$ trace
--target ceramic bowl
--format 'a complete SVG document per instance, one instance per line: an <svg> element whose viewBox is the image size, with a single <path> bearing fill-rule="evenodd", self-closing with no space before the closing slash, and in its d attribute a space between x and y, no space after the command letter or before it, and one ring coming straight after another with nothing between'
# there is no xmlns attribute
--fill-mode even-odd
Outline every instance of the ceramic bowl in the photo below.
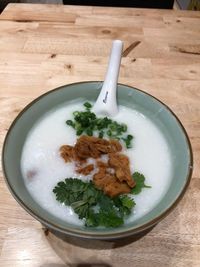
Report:
<svg viewBox="0 0 200 267"><path fill-rule="evenodd" d="M37 204L28 192L23 180L20 164L22 149L27 136L34 124L47 112L62 104L80 97L84 98L90 101L95 101L102 86L102 82L83 82L66 85L48 92L42 95L26 106L13 122L6 136L3 149L2 161L5 178L9 189L14 197L24 209L43 224L50 228L68 235L92 239L114 239L137 234L153 226L166 216L174 207L179 201L183 195L189 183L191 176L193 163L191 146L186 132L181 123L172 111L164 104L152 96L140 90L121 84L118 85L118 103L125 106L136 109L141 112L153 121L164 135L168 143L170 151L173 156L173 167L171 183L166 193L160 201L152 210L142 217L133 222L118 228L110 229L93 229L75 226L61 220L49 213Z"/></svg>

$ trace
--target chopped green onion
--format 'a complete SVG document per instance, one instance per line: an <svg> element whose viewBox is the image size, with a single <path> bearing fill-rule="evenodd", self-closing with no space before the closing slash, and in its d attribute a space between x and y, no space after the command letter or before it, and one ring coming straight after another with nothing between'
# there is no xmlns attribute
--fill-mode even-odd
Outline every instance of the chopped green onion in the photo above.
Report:
<svg viewBox="0 0 200 267"><path fill-rule="evenodd" d="M127 135L127 139L131 141L133 138L133 136L131 135Z"/></svg>
<svg viewBox="0 0 200 267"><path fill-rule="evenodd" d="M99 133L99 137L98 135L99 138L103 138L104 134L103 130L102 132L101 130Z"/></svg>
<svg viewBox="0 0 200 267"><path fill-rule="evenodd" d="M127 137L126 138L122 138L123 142L124 141L127 148L132 148L131 142L133 138L133 136L131 135L127 135Z"/></svg>
<svg viewBox="0 0 200 267"><path fill-rule="evenodd" d="M87 102L86 101L83 105L88 109L91 109L92 107L91 103Z"/></svg>
<svg viewBox="0 0 200 267"><path fill-rule="evenodd" d="M79 128L78 130L77 128L76 135L79 136L83 133L84 130L82 128Z"/></svg>
<svg viewBox="0 0 200 267"><path fill-rule="evenodd" d="M74 129L74 122L72 120L68 120L67 119L66 124L73 127Z"/></svg>
<svg viewBox="0 0 200 267"><path fill-rule="evenodd" d="M122 126L122 132L126 132L127 130L127 125L125 124L120 125Z"/></svg>
<svg viewBox="0 0 200 267"><path fill-rule="evenodd" d="M87 135L92 136L93 134L93 130L90 128L89 127L86 131L86 133Z"/></svg>
<svg viewBox="0 0 200 267"><path fill-rule="evenodd" d="M111 130L109 130L108 129L107 134L110 138L112 135L112 134Z"/></svg>
<svg viewBox="0 0 200 267"><path fill-rule="evenodd" d="M82 105L84 105L85 109L84 111L75 111L73 112L74 120L67 120L66 123L69 127L70 126L76 130L76 133L79 137L81 134L85 134L91 136L94 134L102 138L105 136L115 139L119 140L123 140L127 148L131 148L131 144L133 137L134 136L130 135L125 136L124 133L127 132L127 125L123 123L118 123L118 122L108 118L109 117L104 117L100 118L96 117L95 113L91 112L92 104L88 102L86 102Z"/></svg>

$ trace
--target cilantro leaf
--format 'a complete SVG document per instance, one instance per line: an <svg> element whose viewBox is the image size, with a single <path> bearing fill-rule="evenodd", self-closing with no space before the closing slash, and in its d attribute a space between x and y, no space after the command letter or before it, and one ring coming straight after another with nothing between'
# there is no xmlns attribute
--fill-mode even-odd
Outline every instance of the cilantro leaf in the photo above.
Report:
<svg viewBox="0 0 200 267"><path fill-rule="evenodd" d="M123 217L122 217L119 215L113 210L109 212L104 210L105 209L100 209L99 213L96 214L97 218L98 222L99 220L99 224L100 226L109 227L117 227L123 224L124 222Z"/></svg>
<svg viewBox="0 0 200 267"><path fill-rule="evenodd" d="M136 185L131 191L132 194L139 194L142 190L142 188L151 188L151 186L146 185L145 182L145 177L144 175L139 173L140 172L134 172L132 176L136 183Z"/></svg>
<svg viewBox="0 0 200 267"><path fill-rule="evenodd" d="M124 217L131 213L132 209L135 204L132 198L126 195L118 196L113 199L106 195L100 190L96 188L92 182L84 182L76 178L69 178L58 183L53 190L54 195L55 194L57 201L63 203L67 206L71 206L74 211L79 217L79 219L85 219L85 225L92 227L102 226L107 227L118 227L124 223Z"/></svg>
<svg viewBox="0 0 200 267"><path fill-rule="evenodd" d="M55 188L53 190L54 194L55 193L57 201L58 201L65 204L66 205L70 205L75 202L78 201L82 200L84 192L86 191L89 186L89 184L86 184L81 181L82 180L69 178L70 179L65 179L65 181L63 181L59 182Z"/></svg>
<svg viewBox="0 0 200 267"><path fill-rule="evenodd" d="M74 209L74 211L77 215L78 213L79 219L87 218L88 216L89 211L89 207L88 203L85 203L81 205L79 205L75 207L73 206L75 206L74 203L70 206Z"/></svg>
<svg viewBox="0 0 200 267"><path fill-rule="evenodd" d="M128 195L124 195L120 197L120 199L122 203L123 207L125 207L130 210L135 206L135 204L134 200L127 196Z"/></svg>
<svg viewBox="0 0 200 267"><path fill-rule="evenodd" d="M135 205L135 203L133 199L127 195L123 195L116 197L114 200L115 204L119 209L119 211L122 216L129 215L134 207Z"/></svg>

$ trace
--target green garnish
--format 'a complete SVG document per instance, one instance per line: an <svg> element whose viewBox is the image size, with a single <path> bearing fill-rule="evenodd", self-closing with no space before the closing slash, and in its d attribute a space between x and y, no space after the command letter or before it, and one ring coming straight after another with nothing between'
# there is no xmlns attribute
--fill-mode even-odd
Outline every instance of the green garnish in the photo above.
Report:
<svg viewBox="0 0 200 267"><path fill-rule="evenodd" d="M122 138L125 143L127 148L131 148L132 147L131 142L133 138L133 136L131 135L127 135L126 138Z"/></svg>
<svg viewBox="0 0 200 267"><path fill-rule="evenodd" d="M127 125L123 123L121 123L121 124L106 117L100 117L100 118L95 115L95 113L91 112L92 105L88 102L86 102L82 105L84 105L85 109L84 111L77 111L73 112L74 120L68 120L67 119L66 124L76 130L76 135L79 136L83 134L90 135L88 136L93 136L96 131L98 137L102 139L105 135L106 136L113 139L122 140L125 144L127 148L131 148L132 146L132 142L133 136L128 134L126 137L125 133L127 132Z"/></svg>
<svg viewBox="0 0 200 267"><path fill-rule="evenodd" d="M85 223L85 226L92 227L96 227L100 226L107 227L118 227L124 223L124 219L129 215L130 215L135 205L134 200L130 196L125 194L112 198L104 194L103 191L96 188L92 181L88 182L83 182L82 180L75 178L69 178L58 183L53 190L53 192L56 196L56 200L63 204L67 206L71 206L75 213L78 215L79 219L84 219ZM132 189L131 194L139 194L142 190L142 188L152 188L149 186L145 185L145 177L141 173L135 172L132 176L136 182L136 186Z"/></svg>
<svg viewBox="0 0 200 267"><path fill-rule="evenodd" d="M91 103L87 102L85 102L84 105L87 109L91 109L92 107Z"/></svg>
<svg viewBox="0 0 200 267"><path fill-rule="evenodd" d="M139 173L140 172L134 172L132 176L136 183L136 185L131 191L132 194L139 194L142 190L142 188L150 188L152 187L145 184L145 179L144 175Z"/></svg>
<svg viewBox="0 0 200 267"><path fill-rule="evenodd" d="M119 195L113 198L105 195L103 191L96 188L92 181L86 182L76 178L68 178L58 183L53 190L53 192L56 196L56 200L63 204L72 208L79 218L84 220L85 226L92 227L117 227L123 224L126 217L130 215L135 205L135 203L132 196L125 194ZM127 148L132 148L133 135L127 134L127 125L121 122L121 124L106 117L99 118L91 111L92 105L88 102L84 103L85 111L73 111L73 120L67 120L66 124L74 129L77 135L85 134L91 136L95 134L100 138L106 137L124 141ZM131 190L131 194L139 194L143 188L151 188L151 186L146 185L144 175L137 172L134 172L132 176L136 183L135 187Z"/></svg>
<svg viewBox="0 0 200 267"><path fill-rule="evenodd" d="M66 123L68 125L74 127L74 124L72 120L67 120Z"/></svg>
<svg viewBox="0 0 200 267"><path fill-rule="evenodd" d="M99 138L103 138L104 134L104 132L102 131L100 131L98 136Z"/></svg>
<svg viewBox="0 0 200 267"><path fill-rule="evenodd" d="M123 224L125 216L130 215L132 208L136 205L133 199L127 195L123 195L111 198L106 195L100 190L96 188L92 182L84 182L76 178L69 178L58 183L53 190L56 196L57 201L62 203L73 208L74 212L78 215L80 219L85 219L85 226L95 227L99 226L110 227L117 227Z"/></svg>

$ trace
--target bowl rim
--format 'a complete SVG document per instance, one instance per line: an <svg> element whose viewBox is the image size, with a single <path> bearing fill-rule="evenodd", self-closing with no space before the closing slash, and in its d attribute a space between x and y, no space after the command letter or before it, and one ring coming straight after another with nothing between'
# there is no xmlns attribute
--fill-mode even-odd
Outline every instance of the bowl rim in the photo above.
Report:
<svg viewBox="0 0 200 267"><path fill-rule="evenodd" d="M178 203L182 198L191 180L193 169L193 156L192 147L187 133L183 125L179 119L173 111L164 103L157 98L150 94L142 90L126 84L118 83L118 85L128 87L146 95L152 98L157 101L164 106L175 119L177 124L179 125L185 137L189 152L189 159L188 170L187 174L186 181L182 189L176 197L172 204L170 205L157 216L151 220L140 226L133 229L126 230L114 233L110 233L86 232L83 230L65 228L48 221L44 218L43 218L26 205L19 197L10 183L7 177L6 169L5 164L5 158L4 158L6 147L10 133L17 122L21 117L27 110L41 99L48 95L52 93L63 89L69 86L91 83L101 83L104 81L84 81L82 82L77 82L64 85L57 87L42 94L37 97L24 107L15 118L12 122L5 136L3 143L2 155L1 159L2 163L2 167L4 179L11 194L18 203L33 217L41 223L46 226L53 230L58 231L67 235L77 237L88 239L101 240L110 240L127 237L144 231L152 227L159 222L164 218L175 208Z"/></svg>

